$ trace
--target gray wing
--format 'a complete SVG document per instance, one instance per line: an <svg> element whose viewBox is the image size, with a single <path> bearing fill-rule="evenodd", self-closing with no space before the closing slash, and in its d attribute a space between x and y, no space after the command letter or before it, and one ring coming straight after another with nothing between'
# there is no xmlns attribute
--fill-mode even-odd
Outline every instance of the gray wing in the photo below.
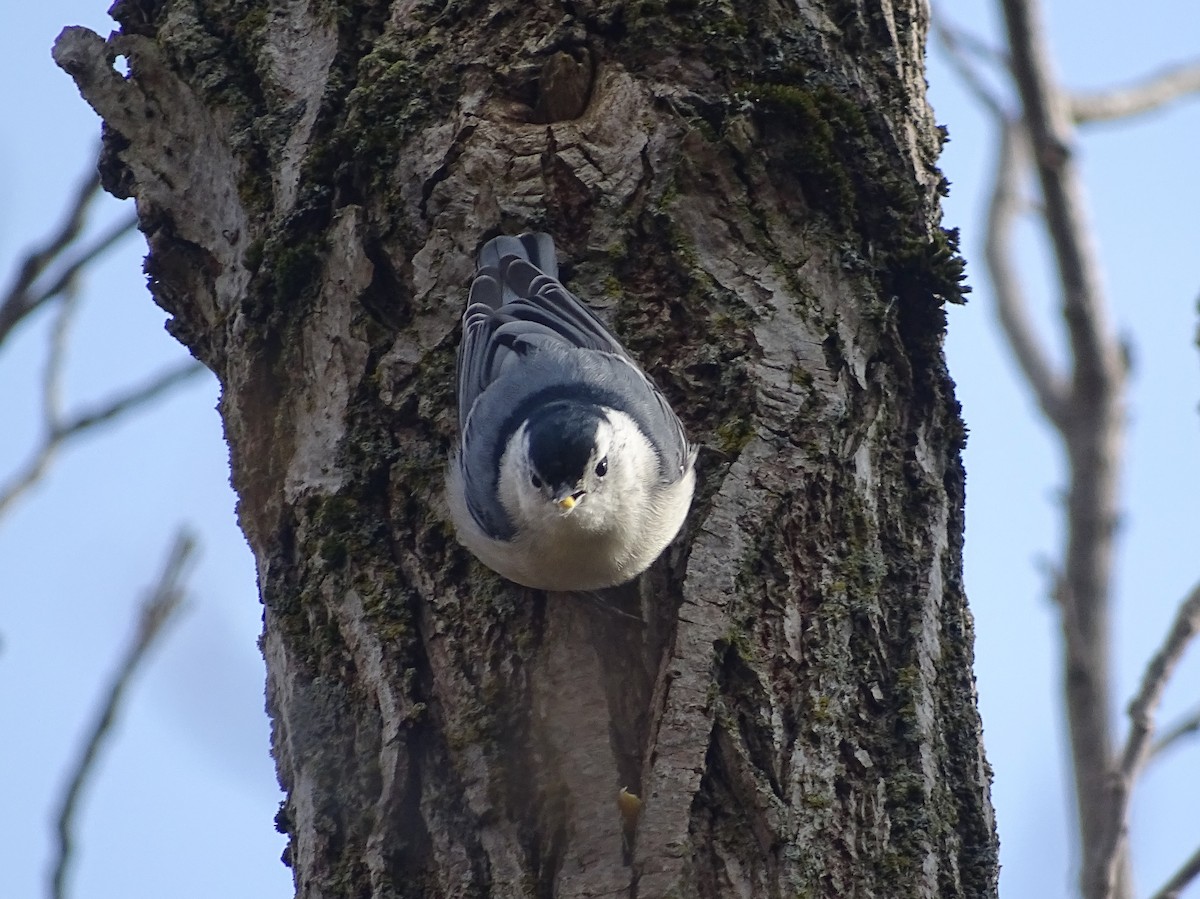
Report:
<svg viewBox="0 0 1200 899"><path fill-rule="evenodd" d="M526 234L519 237L503 236L489 241L479 252L479 263L464 316L457 368L459 423L461 428L476 399L528 345L559 341L567 346L616 354L634 364L623 347L596 315L557 280L557 262L552 238L545 234Z"/></svg>
<svg viewBox="0 0 1200 899"><path fill-rule="evenodd" d="M665 482L678 480L695 458L679 420L664 397L595 314L545 270L558 271L551 239L547 234L496 238L484 246L464 317L458 360L459 421L463 446L471 449L460 457L469 507L478 524L493 537L511 538L514 528L496 497L498 460L509 437L537 404L559 398L577 399L615 408L631 416L654 445L660 457L660 475Z"/></svg>

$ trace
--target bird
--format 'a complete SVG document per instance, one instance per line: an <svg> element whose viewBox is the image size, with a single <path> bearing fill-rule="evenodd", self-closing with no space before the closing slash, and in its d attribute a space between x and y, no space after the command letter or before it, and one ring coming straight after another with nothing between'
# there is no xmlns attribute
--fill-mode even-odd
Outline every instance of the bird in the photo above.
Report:
<svg viewBox="0 0 1200 899"><path fill-rule="evenodd" d="M684 524L694 494L696 451L668 400L595 313L560 282L554 239L544 232L494 237L481 247L462 322L456 366L459 439L446 472L446 497L459 541L489 568L516 584L547 591L595 591L626 583L645 571L674 539Z"/></svg>

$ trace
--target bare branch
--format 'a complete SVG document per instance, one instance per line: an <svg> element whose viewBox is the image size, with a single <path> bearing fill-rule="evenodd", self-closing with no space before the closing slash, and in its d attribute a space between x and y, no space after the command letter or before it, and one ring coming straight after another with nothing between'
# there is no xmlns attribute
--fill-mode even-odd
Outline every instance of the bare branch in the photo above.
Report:
<svg viewBox="0 0 1200 899"><path fill-rule="evenodd" d="M15 326L38 308L63 292L83 267L107 249L121 237L133 230L135 218L127 217L108 230L72 259L61 266L57 272L52 271L63 259L83 231L90 210L101 193L99 179L94 163L89 173L82 179L68 208L65 220L56 232L46 239L40 248L32 250L18 268L12 283L0 300L0 344L4 341ZM39 282L50 282L39 288Z"/></svg>
<svg viewBox="0 0 1200 899"><path fill-rule="evenodd" d="M1026 139L1023 126L1017 122L1004 120L994 185L988 209L985 256L996 299L998 317L1010 347L1041 408L1050 420L1060 426L1065 420L1068 389L1061 376L1056 372L1030 320L1026 300L1012 259L1011 238L1014 223L1021 207L1020 188L1020 171L1024 166Z"/></svg>
<svg viewBox="0 0 1200 899"><path fill-rule="evenodd" d="M1013 56L1013 71L1020 93L1042 188L1048 230L1054 246L1064 302L1064 310L1076 368L1076 401L1095 405L1104 404L1115 382L1123 376L1119 348L1111 334L1100 276L1100 267L1086 219L1081 184L1073 157L1074 132L1067 114L1067 102L1055 83L1035 0L1003 0Z"/></svg>
<svg viewBox="0 0 1200 899"><path fill-rule="evenodd" d="M1140 771L1149 755L1154 726L1153 719L1166 684L1187 646L1200 630L1200 584L1198 584L1180 606L1165 640L1147 665L1140 688L1129 707L1131 727L1122 756L1120 774L1131 781Z"/></svg>
<svg viewBox="0 0 1200 899"><path fill-rule="evenodd" d="M979 38L947 22L939 9L933 20L934 32L940 44L946 51L950 62L971 94L999 120L1003 121L1008 117L1003 103L986 83L974 64L979 57L1000 63L1007 73L1009 63L1005 55L983 43Z"/></svg>
<svg viewBox="0 0 1200 899"><path fill-rule="evenodd" d="M84 226L91 203L101 194L99 174L93 164L79 183L73 201L67 208L67 216L57 232L46 241L42 248L34 251L28 255L18 270L17 275L4 300L0 305L7 306L19 295L27 293L33 283L59 254L76 239Z"/></svg>
<svg viewBox="0 0 1200 899"><path fill-rule="evenodd" d="M190 360L138 387L134 388L101 406L80 414L65 423L47 418L47 433L42 443L34 452L23 468L0 488L0 518L6 513L9 507L41 478L57 451L67 442L96 426L114 419L149 402L179 384L204 370L203 365L194 360Z"/></svg>
<svg viewBox="0 0 1200 899"><path fill-rule="evenodd" d="M77 306L75 293L70 292L63 298L49 336L49 346L42 381L42 393L43 441L24 468L0 490L0 518L4 515L10 505L42 477L63 442L62 438L56 437L62 430L61 380L63 371L68 330Z"/></svg>
<svg viewBox="0 0 1200 899"><path fill-rule="evenodd" d="M181 383L207 370L200 362L190 359L138 387L134 388L103 405L78 415L59 430L63 439L73 437L88 429L112 420L129 411L151 401Z"/></svg>
<svg viewBox="0 0 1200 899"><path fill-rule="evenodd" d="M61 384L65 363L68 333L78 307L77 294L70 290L63 298L49 334L49 344L42 385L42 406L44 427L47 435L52 434L60 428L62 417L62 397Z"/></svg>
<svg viewBox="0 0 1200 899"><path fill-rule="evenodd" d="M1067 540L1059 594L1065 647L1064 680L1083 861L1080 886L1084 899L1123 899L1132 895L1128 845L1124 829L1112 830L1115 803L1112 775L1115 766L1110 701L1111 685L1109 624L1114 538L1118 516L1118 483L1126 373L1122 349L1110 326L1097 253L1086 213L1081 179L1073 155L1075 136L1068 103L1054 77L1037 0L1002 0L1012 64L1041 188L1046 227L1053 246L1072 366L1066 401L1067 414L1056 422L1070 461L1070 481L1067 493Z"/></svg>
<svg viewBox="0 0 1200 899"><path fill-rule="evenodd" d="M1152 895L1151 899L1179 899L1185 887L1193 880L1200 876L1200 849L1198 849L1160 889Z"/></svg>
<svg viewBox="0 0 1200 899"><path fill-rule="evenodd" d="M1077 95L1069 99L1071 115L1078 124L1133 117L1153 111L1188 95L1200 93L1200 61L1176 66L1148 77L1137 83L1125 87L1102 92Z"/></svg>
<svg viewBox="0 0 1200 899"><path fill-rule="evenodd" d="M135 631L105 695L100 711L72 769L72 774L63 795L56 821L58 844L50 884L52 899L64 899L66 892L66 880L73 859L75 814L83 790L94 771L100 750L113 725L129 684L166 625L179 609L183 599L182 583L187 565L195 549L195 539L188 531L182 529L176 536L157 584L151 594L143 603Z"/></svg>
<svg viewBox="0 0 1200 899"><path fill-rule="evenodd" d="M137 222L136 215L129 215L117 221L102 233L84 249L63 265L61 269L55 273L49 284L40 287L37 283L32 285L28 300L31 311L59 295L73 283L82 269L106 251L123 237L133 232ZM4 335L0 331L0 340Z"/></svg>
<svg viewBox="0 0 1200 899"><path fill-rule="evenodd" d="M9 507L43 477L58 448L57 444L45 443L17 474L12 477L0 490L0 517L7 513Z"/></svg>
<svg viewBox="0 0 1200 899"><path fill-rule="evenodd" d="M942 8L933 8L934 27L944 33L942 38L951 41L958 52L989 63L1006 74L1010 74L1010 57L1004 50L990 44L973 32L952 23L946 17Z"/></svg>
<svg viewBox="0 0 1200 899"><path fill-rule="evenodd" d="M1148 754L1147 763L1174 746L1174 744L1193 734L1200 732L1200 706L1191 713L1165 730L1159 738L1153 742Z"/></svg>
<svg viewBox="0 0 1200 899"><path fill-rule="evenodd" d="M1188 644L1200 630L1200 585L1198 584L1180 606L1164 641L1147 665L1138 691L1129 705L1130 729L1112 785L1111 819L1100 835L1100 842L1094 847L1098 857L1107 863L1106 882L1112 884L1119 855L1118 848L1127 841L1129 808L1134 784L1149 756L1154 727L1154 717L1167 683Z"/></svg>

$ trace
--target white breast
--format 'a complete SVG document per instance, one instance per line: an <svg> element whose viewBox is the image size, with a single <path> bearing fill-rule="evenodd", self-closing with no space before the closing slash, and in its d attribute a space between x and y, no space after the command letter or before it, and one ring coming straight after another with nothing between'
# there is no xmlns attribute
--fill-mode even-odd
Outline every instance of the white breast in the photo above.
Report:
<svg viewBox="0 0 1200 899"><path fill-rule="evenodd" d="M677 481L665 487L659 484L658 461L652 448L627 416L609 409L610 420L624 439L620 451L621 465L612 464L603 490L589 495L569 514L559 515L550 508L521 505L515 485L502 473L499 489L503 501L519 531L512 542L494 540L481 531L463 503L461 477L453 464L448 484L448 498L461 541L486 565L510 580L534 588L559 591L594 590L625 583L649 567L675 537L686 518L694 490L694 472L690 467Z"/></svg>

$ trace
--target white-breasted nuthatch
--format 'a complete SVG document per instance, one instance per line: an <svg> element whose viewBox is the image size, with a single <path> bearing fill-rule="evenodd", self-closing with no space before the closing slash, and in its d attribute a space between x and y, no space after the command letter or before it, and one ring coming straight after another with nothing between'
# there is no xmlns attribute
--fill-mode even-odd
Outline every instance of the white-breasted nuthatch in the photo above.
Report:
<svg viewBox="0 0 1200 899"><path fill-rule="evenodd" d="M447 498L460 541L484 563L507 579L533 588L562 591L595 590L627 582L645 570L676 536L689 510L695 483L695 452L667 400L594 313L560 283L553 241L546 233L496 237L482 247L464 318L457 365L457 390L460 442L447 474Z"/></svg>

